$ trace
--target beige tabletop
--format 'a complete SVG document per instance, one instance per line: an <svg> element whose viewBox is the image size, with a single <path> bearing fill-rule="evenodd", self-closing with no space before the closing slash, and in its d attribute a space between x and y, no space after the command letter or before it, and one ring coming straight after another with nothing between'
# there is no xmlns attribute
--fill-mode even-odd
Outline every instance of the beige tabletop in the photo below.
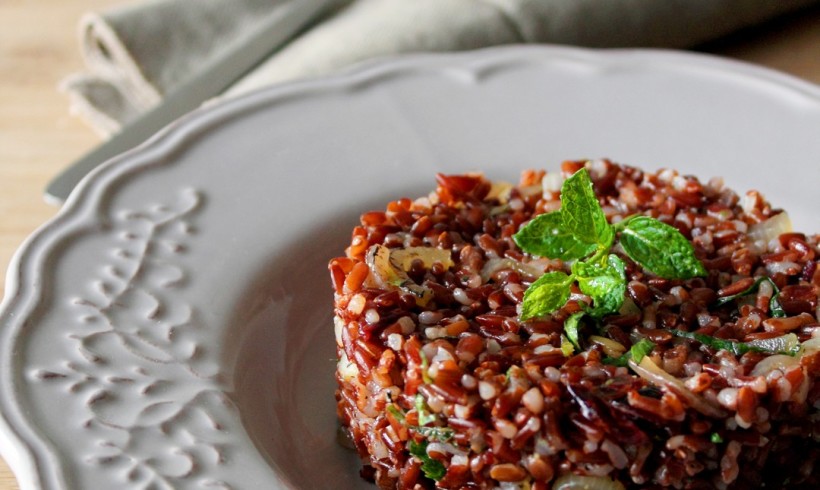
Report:
<svg viewBox="0 0 820 490"><path fill-rule="evenodd" d="M0 133L0 271L5 271L14 252L25 238L57 212L58 208L45 203L42 197L45 184L70 162L101 141L88 127L67 113L67 98L57 90L58 82L67 75L81 69L76 30L77 19L83 11L101 9L123 2L112 0L1 0L0 6ZM702 47L703 51L748 61L784 71L815 83L820 83L820 8L813 9L759 26ZM0 490L18 489L11 473L0 460ZM0 283L0 297L4 289Z"/></svg>

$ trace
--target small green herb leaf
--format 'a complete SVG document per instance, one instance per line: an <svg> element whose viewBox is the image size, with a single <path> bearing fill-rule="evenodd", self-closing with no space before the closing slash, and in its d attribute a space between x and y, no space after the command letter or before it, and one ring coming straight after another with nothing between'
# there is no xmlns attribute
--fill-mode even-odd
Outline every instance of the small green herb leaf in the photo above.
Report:
<svg viewBox="0 0 820 490"><path fill-rule="evenodd" d="M571 343L575 350L581 351L579 335L579 330L581 326L580 320L584 316L585 312L577 312L567 318L564 323L564 330L566 337Z"/></svg>
<svg viewBox="0 0 820 490"><path fill-rule="evenodd" d="M648 270L661 277L669 279L687 279L700 276L705 276L707 272L699 260L695 257L694 250L690 242L675 228L650 217L638 216L628 222L623 228L620 239L620 243L629 257Z"/></svg>
<svg viewBox="0 0 820 490"><path fill-rule="evenodd" d="M647 339L641 339L631 347L629 353L631 357L636 363L640 363L644 357L650 353L655 346L655 344Z"/></svg>
<svg viewBox="0 0 820 490"><path fill-rule="evenodd" d="M780 291L777 291L770 300L769 305L771 312L771 316L775 318L784 318L787 316L779 300Z"/></svg>
<svg viewBox="0 0 820 490"><path fill-rule="evenodd" d="M609 254L607 258L605 267L592 263L578 262L574 263L572 268L581 291L592 298L594 307L587 312L592 316L598 318L605 315L618 312L624 301L626 290L625 264L617 255Z"/></svg>
<svg viewBox="0 0 820 490"><path fill-rule="evenodd" d="M710 441L715 444L720 444L724 442L724 440L719 433L715 432L713 432L710 437Z"/></svg>
<svg viewBox="0 0 820 490"><path fill-rule="evenodd" d="M719 306L745 296L753 294L757 292L761 283L765 282L769 282L774 292L769 302L769 307L771 311L771 316L779 318L785 317L786 315L779 301L780 290L773 281L769 277L761 276L749 287L747 289L736 294L719 298L716 304Z"/></svg>
<svg viewBox="0 0 820 490"><path fill-rule="evenodd" d="M395 405L392 404L387 406L386 410L401 424L406 424L406 419L405 414Z"/></svg>
<svg viewBox="0 0 820 490"><path fill-rule="evenodd" d="M574 278L560 271L556 271L545 274L533 283L525 292L523 297L521 319L523 320L547 314L559 308L568 300L570 293L570 286Z"/></svg>
<svg viewBox="0 0 820 490"><path fill-rule="evenodd" d="M446 475L446 469L443 464L443 463L429 456L426 450L428 443L429 442L425 440L420 443L411 440L409 443L409 450L410 454L416 457L422 462L421 469L426 477L435 481L441 480Z"/></svg>
<svg viewBox="0 0 820 490"><path fill-rule="evenodd" d="M629 351L617 358L608 357L604 359L604 363L627 368L629 360L633 360L637 363L640 363L644 357L650 353L655 346L655 344L647 339L641 339L631 347Z"/></svg>
<svg viewBox="0 0 820 490"><path fill-rule="evenodd" d="M562 185L561 198L561 207L560 211L564 228L576 238L585 243L593 243L605 247L609 247L613 238L613 232L599 203L594 191L593 184L586 169L581 169L566 180Z"/></svg>
<svg viewBox="0 0 820 490"><path fill-rule="evenodd" d="M454 437L454 433L453 429L446 427L413 427L411 429L420 434L428 440L431 441L435 441L446 442L450 440Z"/></svg>
<svg viewBox="0 0 820 490"><path fill-rule="evenodd" d="M561 334L561 344L560 348L565 357L569 357L573 355L575 351L575 347L571 341L566 337L568 336Z"/></svg>
<svg viewBox="0 0 820 490"><path fill-rule="evenodd" d="M596 244L583 242L564 226L562 214L559 210L551 213L538 215L518 231L513 237L516 244L524 251L537 256L567 261L586 257L596 249Z"/></svg>
<svg viewBox="0 0 820 490"><path fill-rule="evenodd" d="M429 362L426 356L423 351L419 351L421 362L421 371L423 382L426 384L430 384L434 381L431 378L428 373L429 366Z"/></svg>
<svg viewBox="0 0 820 490"><path fill-rule="evenodd" d="M415 398L415 407L418 413L418 426L424 426L436 420L436 416L428 411L427 408L424 397L421 394L417 394Z"/></svg>
<svg viewBox="0 0 820 490"><path fill-rule="evenodd" d="M671 329L670 332L679 337L695 340L706 346L719 350L725 350L730 352L736 356L740 356L748 352L755 352L767 354L780 354L794 356L798 354L800 349L800 345L798 337L792 333L770 339L765 339L748 342L742 342L718 338L707 335Z"/></svg>

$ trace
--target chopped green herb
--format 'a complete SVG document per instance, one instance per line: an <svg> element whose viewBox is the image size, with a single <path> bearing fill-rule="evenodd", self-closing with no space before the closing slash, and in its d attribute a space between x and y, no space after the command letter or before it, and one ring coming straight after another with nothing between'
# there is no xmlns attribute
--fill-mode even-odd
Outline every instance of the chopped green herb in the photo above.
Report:
<svg viewBox="0 0 820 490"><path fill-rule="evenodd" d="M435 441L446 442L450 440L454 437L454 433L453 429L446 427L423 427L419 426L417 427L411 427L412 430L420 434L430 441Z"/></svg>
<svg viewBox="0 0 820 490"><path fill-rule="evenodd" d="M787 316L785 312L780 303L779 298L780 292L778 291L771 297L769 304L771 312L771 316L775 318L783 318Z"/></svg>
<svg viewBox="0 0 820 490"><path fill-rule="evenodd" d="M562 207L559 211L537 216L520 229L513 237L517 245L524 251L533 255L573 262L570 275L557 271L549 272L538 279L525 291L521 313L522 320L545 315L559 309L569 298L572 284L577 281L579 289L593 300L593 306L585 312L596 319L617 312L624 301L626 290L625 263L617 256L609 253L616 233L620 232L621 245L633 260L651 272L666 278L688 278L705 275L707 271L695 256L691 243L675 228L647 216L634 216L610 226L594 192L593 184L586 169L582 169L564 181L561 192ZM577 336L569 339L577 346Z"/></svg>
<svg viewBox="0 0 820 490"><path fill-rule="evenodd" d="M418 426L424 426L436 420L436 416L432 413L428 412L424 397L420 394L417 394L415 398L415 407L418 413Z"/></svg>
<svg viewBox="0 0 820 490"><path fill-rule="evenodd" d="M406 423L406 418L404 413L396 406L391 404L392 405L388 405L386 409L399 423L404 424Z"/></svg>
<svg viewBox="0 0 820 490"><path fill-rule="evenodd" d="M561 345L560 347L565 357L568 357L573 355L575 351L575 348L571 341L566 337L568 336L561 334Z"/></svg>
<svg viewBox="0 0 820 490"><path fill-rule="evenodd" d="M720 434L716 432L715 432L711 434L710 439L712 443L716 444L720 444L724 442L724 441Z"/></svg>
<svg viewBox="0 0 820 490"><path fill-rule="evenodd" d="M409 450L410 454L416 457L422 462L421 469L426 477L435 481L441 480L447 472L442 462L430 457L427 453L426 449L429 442L425 440L420 443L417 443L411 440L409 443Z"/></svg>
<svg viewBox="0 0 820 490"><path fill-rule="evenodd" d="M629 352L632 358L636 363L640 363L644 357L650 353L655 346L655 344L647 339L642 339L632 346Z"/></svg>
<svg viewBox="0 0 820 490"><path fill-rule="evenodd" d="M446 442L454 437L454 433L453 429L446 427L426 427L425 424L435 421L435 416L427 413L422 396L418 394L415 400L416 408L419 414L419 426L408 425L405 414L400 408L393 404L387 406L386 410L401 424L406 426L409 429L422 435L428 440Z"/></svg>
<svg viewBox="0 0 820 490"><path fill-rule="evenodd" d="M584 312L577 312L566 319L564 323L564 331L567 339L572 345L574 347L573 352L576 350L580 351L581 349L579 338L580 319L584 316Z"/></svg>
<svg viewBox="0 0 820 490"><path fill-rule="evenodd" d="M604 359L604 363L627 368L629 360L633 360L637 363L641 362L645 356L649 354L655 346L655 344L647 339L641 339L631 347L629 351L617 358L608 357Z"/></svg>
<svg viewBox="0 0 820 490"><path fill-rule="evenodd" d="M752 285L745 290L733 295L723 297L718 299L716 303L718 307L741 297L757 293L759 287L762 282L769 282L774 292L769 302L769 306L772 317L781 318L786 316L785 312L782 307L779 301L780 290L773 281L769 277L763 276L757 279Z"/></svg>
<svg viewBox="0 0 820 490"><path fill-rule="evenodd" d="M719 350L725 350L732 353L736 356L740 356L748 352L755 352L767 354L782 354L792 356L799 354L800 346L799 340L794 333L770 339L765 339L748 342L742 342L725 339L721 339L707 335L671 329L670 332L679 337L695 340L706 346Z"/></svg>
<svg viewBox="0 0 820 490"><path fill-rule="evenodd" d="M433 383L433 379L429 376L428 372L429 366L429 362L424 352L420 350L419 353L421 361L421 372L423 381L425 384L429 384Z"/></svg>

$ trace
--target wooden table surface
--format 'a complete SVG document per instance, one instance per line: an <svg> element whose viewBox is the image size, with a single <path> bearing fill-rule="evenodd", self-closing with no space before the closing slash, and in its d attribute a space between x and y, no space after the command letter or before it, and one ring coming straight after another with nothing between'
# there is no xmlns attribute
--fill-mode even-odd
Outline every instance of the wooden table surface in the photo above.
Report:
<svg viewBox="0 0 820 490"><path fill-rule="evenodd" d="M89 127L67 113L67 97L57 90L58 82L67 75L83 68L78 49L77 20L84 11L99 10L125 2L110 0L3 0L0 4L0 131L0 271L5 271L13 253L27 236L56 213L58 208L44 202L42 197L45 184L70 162L101 141ZM820 8L816 7L733 35L699 48L703 51L748 61L780 70L820 84ZM0 490L18 489L12 474L0 459ZM0 283L0 297L4 289Z"/></svg>

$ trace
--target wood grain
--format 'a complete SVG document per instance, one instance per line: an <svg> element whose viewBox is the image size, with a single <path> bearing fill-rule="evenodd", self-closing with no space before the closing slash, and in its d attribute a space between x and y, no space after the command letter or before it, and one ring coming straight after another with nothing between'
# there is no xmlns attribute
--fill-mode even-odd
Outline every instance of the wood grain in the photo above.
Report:
<svg viewBox="0 0 820 490"><path fill-rule="evenodd" d="M125 2L110 0L3 0L0 4L0 80L0 217L0 271L5 271L14 252L29 234L57 212L57 208L44 203L42 197L45 184L66 165L99 142L99 138L85 125L67 113L67 98L57 90L60 79L82 68L76 30L77 20L84 11L104 9ZM784 71L820 84L820 8L813 8L703 46L697 50L749 61ZM0 459L0 490L18 489L16 480Z"/></svg>

